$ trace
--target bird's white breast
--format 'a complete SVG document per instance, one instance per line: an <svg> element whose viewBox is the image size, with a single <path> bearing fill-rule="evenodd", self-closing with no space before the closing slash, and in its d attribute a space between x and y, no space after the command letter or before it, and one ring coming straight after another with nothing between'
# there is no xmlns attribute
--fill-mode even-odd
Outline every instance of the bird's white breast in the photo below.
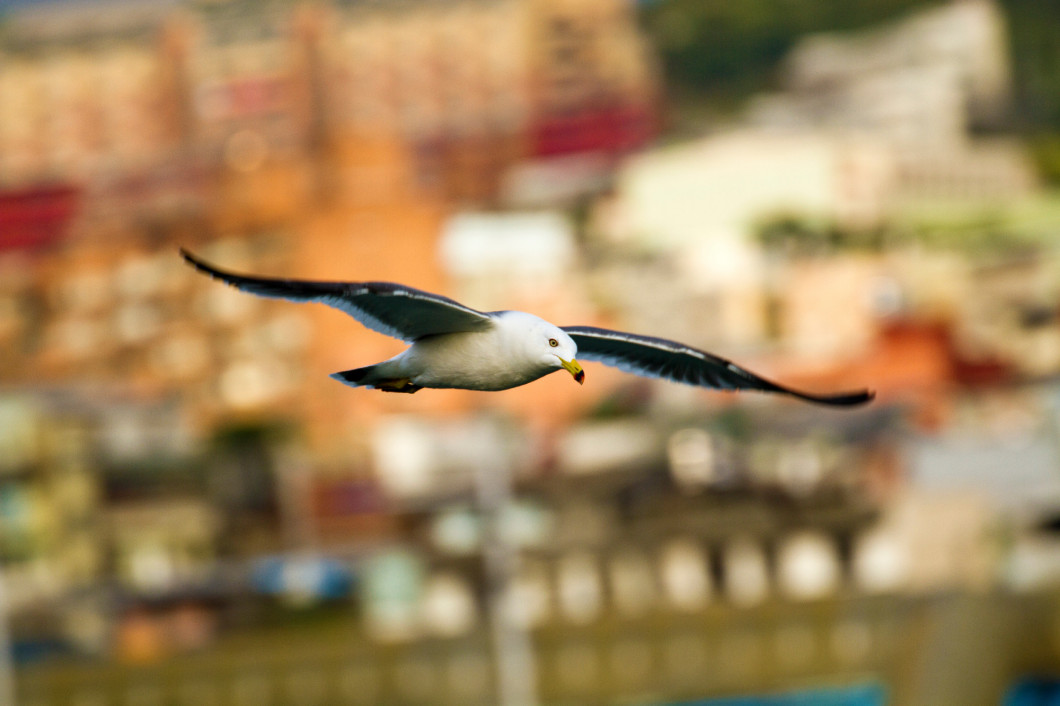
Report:
<svg viewBox="0 0 1060 706"><path fill-rule="evenodd" d="M425 387L450 388L463 388L477 390L502 390L526 384L556 369L542 364L538 358L529 354L532 349L526 340L536 333L521 318L508 316L519 312L506 312L495 317L496 325L484 331L443 334L416 341L402 356L404 369L415 384Z"/></svg>

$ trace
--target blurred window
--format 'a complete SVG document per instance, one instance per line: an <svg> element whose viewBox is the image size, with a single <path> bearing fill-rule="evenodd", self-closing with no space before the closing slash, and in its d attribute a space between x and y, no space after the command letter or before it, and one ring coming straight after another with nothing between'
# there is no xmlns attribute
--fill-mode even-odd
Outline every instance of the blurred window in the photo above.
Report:
<svg viewBox="0 0 1060 706"><path fill-rule="evenodd" d="M578 551L565 555L559 561L557 571L557 593L561 610L565 617L575 623L586 623L596 618L602 607L602 594L601 579L596 560L590 553Z"/></svg>
<svg viewBox="0 0 1060 706"><path fill-rule="evenodd" d="M711 587L708 563L703 548L691 540L685 539L678 539L672 541L663 548L660 563L661 583L668 602L677 609L692 611L699 609L708 601L711 591Z"/></svg>
<svg viewBox="0 0 1060 706"><path fill-rule="evenodd" d="M656 585L650 560L643 552L635 548L630 548L618 551L610 560L610 584L615 608L622 614L629 616L639 616L650 610L655 599Z"/></svg>
<svg viewBox="0 0 1060 706"><path fill-rule="evenodd" d="M759 603L768 596L770 587L769 569L764 551L759 544L749 538L735 539L724 548L722 558L722 571L725 593L730 601L738 605L751 605Z"/></svg>
<svg viewBox="0 0 1060 706"><path fill-rule="evenodd" d="M836 546L828 537L820 533L807 531L794 534L781 544L778 555L778 577L781 589L791 598L800 599L818 599L832 594L838 589L840 580L840 564Z"/></svg>

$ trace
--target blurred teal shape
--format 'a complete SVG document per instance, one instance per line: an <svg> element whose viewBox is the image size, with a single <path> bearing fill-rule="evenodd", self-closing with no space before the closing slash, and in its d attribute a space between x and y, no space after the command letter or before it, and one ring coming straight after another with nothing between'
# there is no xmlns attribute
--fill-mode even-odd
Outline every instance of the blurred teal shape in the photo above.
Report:
<svg viewBox="0 0 1060 706"><path fill-rule="evenodd" d="M308 604L317 599L336 599L348 595L352 584L352 577L349 569L336 560L317 556L294 556L290 557L267 557L257 562L253 572L253 585L259 591L284 597L294 604Z"/></svg>
<svg viewBox="0 0 1060 706"><path fill-rule="evenodd" d="M13 484L0 485L0 518L12 525L20 525L24 523L30 509L30 503L25 490Z"/></svg>
<svg viewBox="0 0 1060 706"><path fill-rule="evenodd" d="M1009 690L1003 702L1003 706L1060 706L1060 679L1054 678L1027 678L1019 682Z"/></svg>
<svg viewBox="0 0 1060 706"><path fill-rule="evenodd" d="M375 638L389 641L407 639L415 635L419 627L419 609L426 573L423 560L414 552L400 547L379 552L365 561L361 567L364 607L368 630Z"/></svg>
<svg viewBox="0 0 1060 706"><path fill-rule="evenodd" d="M795 691L777 694L720 698L672 704L669 706L882 706L886 703L884 686L876 683ZM1028 702L1037 706L1038 702ZM1023 706L1022 702L1017 706Z"/></svg>

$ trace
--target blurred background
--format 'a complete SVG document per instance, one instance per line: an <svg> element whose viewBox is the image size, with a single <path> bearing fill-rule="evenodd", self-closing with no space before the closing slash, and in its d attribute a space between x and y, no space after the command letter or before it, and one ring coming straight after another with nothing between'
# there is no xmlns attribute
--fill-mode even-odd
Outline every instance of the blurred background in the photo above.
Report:
<svg viewBox="0 0 1060 706"><path fill-rule="evenodd" d="M1060 5L1032 0L330 0L7 1L0 7L0 615L0 704L80 706L325 706L333 704L830 704L846 706L1060 703L1060 48ZM559 324L593 324L676 338L807 390L875 388L873 405L840 411L752 393L736 395L635 378L590 363L584 388L557 374L503 394L426 390L412 397L345 388L327 374L387 358L404 347L325 307L255 299L197 275L179 260L180 245L232 270L304 278L393 280L453 297L477 309L527 309Z"/></svg>

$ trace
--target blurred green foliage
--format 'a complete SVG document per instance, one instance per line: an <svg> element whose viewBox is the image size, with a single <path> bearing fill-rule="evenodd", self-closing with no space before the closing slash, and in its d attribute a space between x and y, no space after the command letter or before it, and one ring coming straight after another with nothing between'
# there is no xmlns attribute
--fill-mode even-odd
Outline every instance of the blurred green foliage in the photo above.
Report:
<svg viewBox="0 0 1060 706"><path fill-rule="evenodd" d="M824 218L814 218L798 214L775 214L760 221L755 228L755 236L766 249L788 258L827 257L839 252L855 252L878 253L891 249L914 247L958 252L967 256L989 258L1031 255L1045 248L1052 238L1051 233L1028 227L1010 214L982 212L935 219L904 220L864 229L850 229Z"/></svg>
<svg viewBox="0 0 1060 706"><path fill-rule="evenodd" d="M1014 66L1014 124L1025 130L1060 134L1060 41L1056 41L1060 24L1060 2L1037 0L1002 0L1001 5L1009 21L1010 48Z"/></svg>
<svg viewBox="0 0 1060 706"><path fill-rule="evenodd" d="M1030 152L1038 173L1046 183L1060 184L1060 130L1042 132L1035 135L1029 140Z"/></svg>
<svg viewBox="0 0 1060 706"><path fill-rule="evenodd" d="M760 243L768 250L782 253L787 257L803 257L826 256L838 251L881 251L888 242L888 231L883 228L856 230L844 229L828 219L806 217L796 214L776 214L763 219L756 228L756 235Z"/></svg>

